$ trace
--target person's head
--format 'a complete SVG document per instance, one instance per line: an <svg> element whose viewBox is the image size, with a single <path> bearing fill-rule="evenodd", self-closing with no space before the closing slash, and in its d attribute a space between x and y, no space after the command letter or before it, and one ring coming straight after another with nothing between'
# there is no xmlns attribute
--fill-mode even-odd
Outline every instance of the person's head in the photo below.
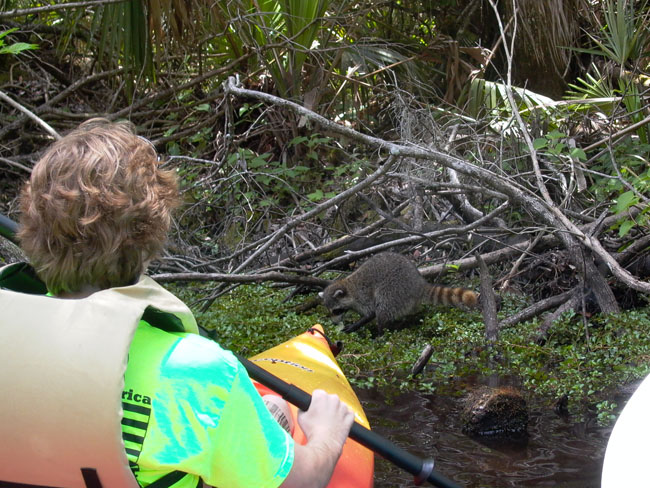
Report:
<svg viewBox="0 0 650 488"><path fill-rule="evenodd" d="M156 257L161 251L171 224L171 214L181 201L174 172L161 170L155 150L149 142L135 135L131 123L112 123L103 119L91 119L52 145L34 167L29 181L24 187L20 198L21 216L18 236L22 247L38 274L52 293L76 292L87 286L103 289L133 283L144 270L146 262Z"/></svg>

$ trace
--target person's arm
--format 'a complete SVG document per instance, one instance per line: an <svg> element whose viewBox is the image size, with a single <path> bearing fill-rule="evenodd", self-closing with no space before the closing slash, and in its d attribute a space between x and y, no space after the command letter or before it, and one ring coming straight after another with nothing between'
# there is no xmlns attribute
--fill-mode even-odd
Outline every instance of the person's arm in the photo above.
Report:
<svg viewBox="0 0 650 488"><path fill-rule="evenodd" d="M322 390L315 390L312 395L312 399L309 409L305 412L299 412L298 421L307 439L306 445L295 444L293 465L289 474L279 488L322 488L326 487L331 477L354 419L354 413L335 395L329 394Z"/></svg>

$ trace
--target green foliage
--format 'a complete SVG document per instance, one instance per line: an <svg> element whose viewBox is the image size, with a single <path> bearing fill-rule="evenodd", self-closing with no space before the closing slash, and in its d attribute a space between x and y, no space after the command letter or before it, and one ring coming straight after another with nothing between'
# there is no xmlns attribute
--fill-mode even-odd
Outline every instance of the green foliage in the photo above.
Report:
<svg viewBox="0 0 650 488"><path fill-rule="evenodd" d="M623 99L623 103L626 109L629 118L632 123L637 123L642 122L645 117L645 110L647 107L644 98L639 91L636 80L629 76L619 78L619 91ZM650 141L649 136L649 130L646 124L639 126L635 131L641 144L646 144Z"/></svg>
<svg viewBox="0 0 650 488"><path fill-rule="evenodd" d="M323 323L329 338L344 341L344 349L337 359L352 384L359 388L377 387L387 390L413 390L463 395L463 378L495 374L520 378L526 391L548 399L549 403L567 393L573 414L584 413L587 408L595 408L601 423L611 422L616 405L607 398L622 385L650 374L650 309L625 312L617 316L594 318L586 327L581 317L569 313L554 325L545 344L540 346L534 339L539 322L532 321L502 331L500 341L492 348L485 347L483 322L478 312L467 313L456 309L431 308L399 330L388 330L380 337L374 337L369 327L351 335L343 334L327 318L327 312L321 307L299 315L291 311L303 298L283 303L285 292L255 285L239 287L232 293L219 299L208 312L196 315L200 324L214 333L215 338L223 347L250 356L290 338L316 323ZM424 372L414 380L408 373L427 343L432 344L435 353ZM517 308L524 305L518 297L505 296L501 314L510 314ZM189 302L197 289L179 287L173 291Z"/></svg>
<svg viewBox="0 0 650 488"><path fill-rule="evenodd" d="M341 187L340 177L344 175L355 177L359 169L359 163L354 159L353 163L331 166L326 164L328 156L335 149L330 138L315 133L308 136L299 136L289 141L285 150L294 152L294 163L290 163L288 158L277 159L270 153L259 154L248 148L239 148L227 157L227 165L232 168L239 167L241 179L233 181L231 187L235 192L235 198L244 198L251 202L259 202L262 207L266 206L289 208L335 196ZM304 202L304 194L308 201Z"/></svg>
<svg viewBox="0 0 650 488"><path fill-rule="evenodd" d="M244 192L247 199L260 198L259 203L262 207L273 205L277 206L288 201L293 197L300 198L300 190L301 184L307 181L306 174L309 170L308 166L300 165L288 166L286 162L273 160L271 153L257 154L248 148L239 148L236 153L231 154L227 160L229 166L237 165L248 171L251 177L249 181L251 183L250 190Z"/></svg>
<svg viewBox="0 0 650 488"><path fill-rule="evenodd" d="M583 51L593 54L601 55L617 63L623 69L630 60L637 61L645 54L650 36L650 32L647 28L648 14L646 10L647 1L638 2L631 0L606 0L604 14L604 24L601 29L600 37L588 34L592 41L597 45L599 49Z"/></svg>
<svg viewBox="0 0 650 488"><path fill-rule="evenodd" d="M310 56L310 51L325 42L321 25L321 21L330 3L330 0L261 0L257 1L243 0L238 2L240 10L256 16L254 22L241 25L234 23L227 29L237 35L242 43L241 50L244 46L254 48L262 53L261 60L270 74L280 95L289 98L300 98L305 72L312 68L306 63ZM221 7L228 10L227 6Z"/></svg>
<svg viewBox="0 0 650 488"><path fill-rule="evenodd" d="M614 413L618 405L614 401L605 400L596 404L597 414L598 423L602 425L609 425L613 423L616 419L616 414Z"/></svg>
<svg viewBox="0 0 650 488"><path fill-rule="evenodd" d="M629 217L628 210L635 205L644 204L650 191L650 169L647 164L647 159L650 155L650 144L641 144L631 139L624 139L613 147L612 151L605 153L599 157L596 164L591 167L598 173L608 175L595 177L591 190L598 199L605 201L612 201L611 209L614 213L622 217L611 229L618 231L620 237L627 235L631 229L636 227L643 228L648 226L650 210L646 204L640 214L633 218Z"/></svg>
<svg viewBox="0 0 650 488"><path fill-rule="evenodd" d="M132 0L127 2L115 3L99 6L96 11L93 23L99 31L100 41L97 45L97 56L100 63L106 60L107 64L121 62L124 66L127 73L126 80L127 94L132 95L135 87L135 80L145 73L150 81L154 75L152 60L152 45L148 27L144 3L142 0ZM119 57L114 57L115 52L122 53Z"/></svg>
<svg viewBox="0 0 650 488"><path fill-rule="evenodd" d="M0 32L0 54L7 54L16 55L23 51L28 50L38 49L38 45L29 43L19 42L15 42L10 44L6 44L5 38L10 34L18 30L18 28L13 28Z"/></svg>
<svg viewBox="0 0 650 488"><path fill-rule="evenodd" d="M525 337L534 337L536 323L527 323L521 328L504 330L498 347L504 360L498 371L504 374L514 374L522 378L526 388L538 394L558 398L566 393L574 405L588 405L599 402L600 420L607 420L613 406L603 400L620 386L650 373L650 337L647 333L650 321L647 310L625 312L616 316L594 318L586 326L581 318L572 313L567 314L552 327L549 338L543 347Z"/></svg>
<svg viewBox="0 0 650 488"><path fill-rule="evenodd" d="M290 311L296 301L283 302L283 292L259 285L239 286L235 291L218 299L208 312L202 313L195 309L195 313L199 324L211 332L218 343L223 347L247 356L251 356L276 345L304 331L322 318L317 314L297 314ZM171 290L189 304L198 296L204 294L208 287L203 284L195 287L170 287Z"/></svg>
<svg viewBox="0 0 650 488"><path fill-rule="evenodd" d="M466 91L459 99L459 104L464 105L466 113L473 117L507 117L513 112L508 99L506 84L475 78L469 85ZM524 114L528 114L536 110L547 111L547 107L553 106L553 100L549 98L531 91L516 87L512 87L513 96L517 105L517 110Z"/></svg>
<svg viewBox="0 0 650 488"><path fill-rule="evenodd" d="M590 68L593 74L589 71L585 73L584 78L577 77L576 83L569 83L570 90L567 93L567 98L588 99L593 100L589 105L581 104L572 106L573 110L582 107L587 107L594 106L611 114L614 106L614 99L617 95L608 78L602 74L596 65L592 64Z"/></svg>

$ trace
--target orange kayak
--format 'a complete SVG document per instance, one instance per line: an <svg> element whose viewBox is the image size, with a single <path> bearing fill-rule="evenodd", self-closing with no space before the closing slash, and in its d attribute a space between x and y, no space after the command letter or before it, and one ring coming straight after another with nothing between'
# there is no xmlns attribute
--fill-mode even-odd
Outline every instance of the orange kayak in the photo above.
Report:
<svg viewBox="0 0 650 488"><path fill-rule="evenodd" d="M307 331L281 344L250 358L253 363L279 378L311 394L316 389L321 389L338 396L355 414L355 421L369 429L369 424L359 400L336 361L320 325L316 325ZM369 488L373 487L374 453L348 437L328 488ZM297 407L290 405L291 424L293 428L292 434L295 441L304 444L306 439L298 424L297 417ZM265 386L254 382L261 396L277 394Z"/></svg>

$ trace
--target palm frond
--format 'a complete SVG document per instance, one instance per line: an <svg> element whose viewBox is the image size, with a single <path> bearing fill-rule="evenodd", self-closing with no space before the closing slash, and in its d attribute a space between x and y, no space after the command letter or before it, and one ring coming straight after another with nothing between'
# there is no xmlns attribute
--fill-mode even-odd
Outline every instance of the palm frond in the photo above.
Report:
<svg viewBox="0 0 650 488"><path fill-rule="evenodd" d="M512 108L508 98L506 84L477 78L472 80L465 92L459 99L459 104L463 107L466 114L474 118L479 118L484 116L495 117L502 117L512 114ZM555 106L555 101L550 98L534 92L517 87L512 87L513 96L517 105L516 109L523 114L529 113L536 110L549 111Z"/></svg>
<svg viewBox="0 0 650 488"><path fill-rule="evenodd" d="M598 48L590 52L599 54L617 63L622 71L630 60L635 60L641 57L647 48L650 41L650 32L647 28L648 17L650 14L647 10L647 0L643 0L638 6L642 13L638 16L634 0L607 0L604 12L605 23L601 28L601 38L588 34Z"/></svg>

